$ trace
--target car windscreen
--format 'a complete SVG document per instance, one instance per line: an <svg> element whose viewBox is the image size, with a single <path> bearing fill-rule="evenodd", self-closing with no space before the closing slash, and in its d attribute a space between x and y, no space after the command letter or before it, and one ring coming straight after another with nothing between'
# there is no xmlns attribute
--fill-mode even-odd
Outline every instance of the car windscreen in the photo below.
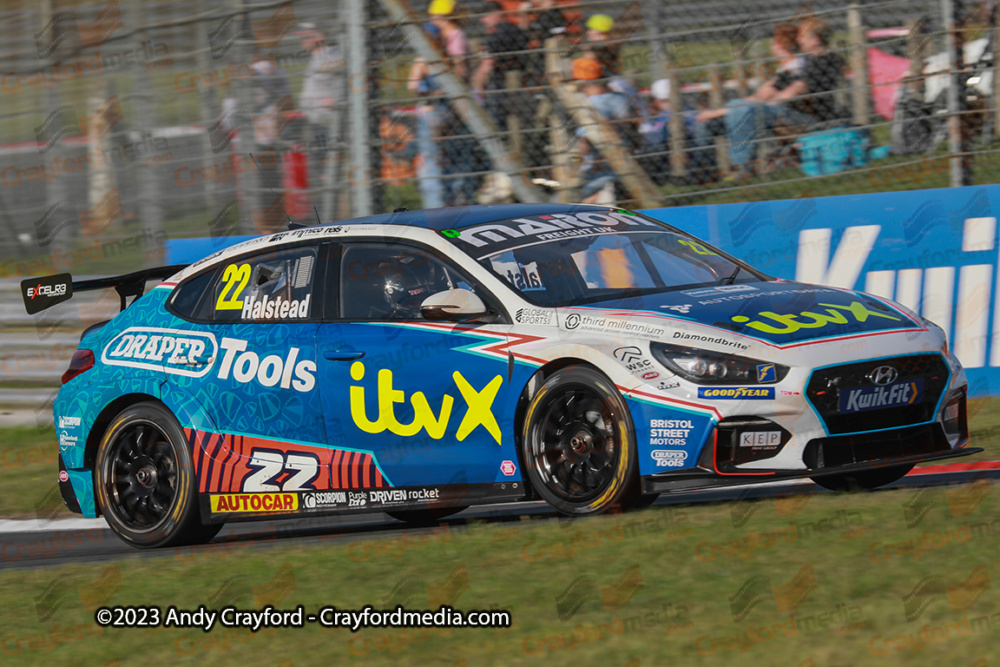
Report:
<svg viewBox="0 0 1000 667"><path fill-rule="evenodd" d="M692 287L757 281L765 278L694 238L643 216L617 210L531 216L441 232L533 304L544 306L567 306Z"/></svg>

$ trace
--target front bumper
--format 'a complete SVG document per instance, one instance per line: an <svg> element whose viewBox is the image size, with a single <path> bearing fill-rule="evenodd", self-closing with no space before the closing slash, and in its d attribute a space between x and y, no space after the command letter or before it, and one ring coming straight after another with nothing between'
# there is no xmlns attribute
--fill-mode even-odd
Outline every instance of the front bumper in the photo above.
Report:
<svg viewBox="0 0 1000 667"><path fill-rule="evenodd" d="M929 462L967 456L985 450L975 447L942 448L941 443L947 445L947 439L939 423L876 433L877 438L865 442L858 436L831 437L810 441L805 450L812 455L807 461L810 467L800 470L757 471L725 474L702 465L689 469L661 473L642 477L642 491L647 494L657 493L695 491L713 488L845 474L888 467ZM918 429L934 429L938 434L929 434ZM856 452L867 445L869 449L860 456ZM833 451L837 452L835 456L828 455Z"/></svg>

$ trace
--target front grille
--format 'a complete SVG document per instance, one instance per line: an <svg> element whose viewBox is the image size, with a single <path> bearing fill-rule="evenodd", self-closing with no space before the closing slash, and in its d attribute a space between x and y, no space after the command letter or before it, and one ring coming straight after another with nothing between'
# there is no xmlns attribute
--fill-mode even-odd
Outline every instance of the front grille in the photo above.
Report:
<svg viewBox="0 0 1000 667"><path fill-rule="evenodd" d="M948 451L950 446L940 424L925 424L923 425L872 433L864 433L815 439L810 441L804 450L803 459L808 468L816 469L868 462L891 461L899 458Z"/></svg>
<svg viewBox="0 0 1000 667"><path fill-rule="evenodd" d="M820 369L813 374L806 391L807 397L820 415L831 435L900 427L931 421L934 417L934 409L948 384L949 370L941 355L929 354L866 361ZM922 403L844 414L839 413L839 390L875 386L865 376L878 366L893 366L898 372L897 382L919 379L923 381Z"/></svg>
<svg viewBox="0 0 1000 667"><path fill-rule="evenodd" d="M715 465L720 472L735 472L738 465L775 457L791 439L791 433L770 420L753 416L728 417L719 422L715 453ZM759 433L780 433L780 439L772 445L764 446L742 446L740 438L744 432Z"/></svg>

